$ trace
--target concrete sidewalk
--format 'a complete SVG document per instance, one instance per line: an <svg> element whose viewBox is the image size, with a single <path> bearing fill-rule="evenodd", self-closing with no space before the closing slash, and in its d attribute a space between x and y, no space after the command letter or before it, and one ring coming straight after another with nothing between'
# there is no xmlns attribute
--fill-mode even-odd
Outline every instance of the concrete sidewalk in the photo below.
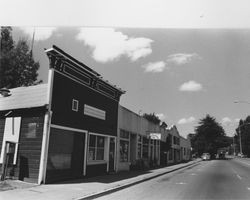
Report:
<svg viewBox="0 0 250 200"><path fill-rule="evenodd" d="M144 171L137 171L123 172L115 174L95 177L82 180L68 181L55 184L41 185L31 185L27 188L4 191L0 192L0 200L21 200L51 200L58 199L62 200L83 199L91 199L110 193L126 188L131 186L151 179L176 170L187 167L191 165L194 165L200 161L199 159L189 162L166 167L152 170Z"/></svg>

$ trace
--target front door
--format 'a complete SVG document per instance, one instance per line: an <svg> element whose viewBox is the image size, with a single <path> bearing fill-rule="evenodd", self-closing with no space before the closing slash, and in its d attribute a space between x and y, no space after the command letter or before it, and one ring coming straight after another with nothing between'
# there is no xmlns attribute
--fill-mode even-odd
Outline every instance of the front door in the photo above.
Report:
<svg viewBox="0 0 250 200"><path fill-rule="evenodd" d="M109 158L109 172L114 172L115 168L114 166L115 156L115 138L110 138L110 143Z"/></svg>

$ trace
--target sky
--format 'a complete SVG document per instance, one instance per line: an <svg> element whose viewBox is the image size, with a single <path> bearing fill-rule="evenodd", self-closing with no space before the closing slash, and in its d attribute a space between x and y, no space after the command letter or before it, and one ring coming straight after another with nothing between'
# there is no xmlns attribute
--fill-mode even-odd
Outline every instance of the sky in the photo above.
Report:
<svg viewBox="0 0 250 200"><path fill-rule="evenodd" d="M227 135L232 136L238 124L239 119L245 119L250 113L250 105L246 103L234 103L234 101L250 101L250 7L248 1L223 0L217 1L212 0L166 1L157 0L131 1L99 1L95 0L89 1L79 1L75 0L74 5L68 1L44 1L18 1L0 1L0 5L6 6L5 13L9 11L19 14L6 16L0 13L0 25L13 25L13 35L15 39L25 38L30 44L35 25L34 59L40 62L39 79L47 81L48 60L44 52L44 48L49 48L54 44L101 74L107 80L126 91L126 94L122 95L120 104L137 113L154 113L169 125L175 124L182 136L192 133L200 120L208 114L214 117L224 128Z"/></svg>

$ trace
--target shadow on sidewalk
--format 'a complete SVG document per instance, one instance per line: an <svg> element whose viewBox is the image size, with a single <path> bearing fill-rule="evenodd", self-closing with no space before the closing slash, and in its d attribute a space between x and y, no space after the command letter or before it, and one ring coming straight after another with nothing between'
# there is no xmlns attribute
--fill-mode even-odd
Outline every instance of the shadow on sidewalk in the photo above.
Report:
<svg viewBox="0 0 250 200"><path fill-rule="evenodd" d="M189 163L191 161L187 161L187 162L178 163L174 163L170 164L170 163L166 166L159 166L147 169L148 170L138 170L124 171L116 173L100 175L92 177L84 177L75 179L58 181L57 182L47 183L47 185L51 185L68 184L90 183L96 182L97 183L101 183L108 184L132 178L143 175L154 173L154 171L152 170L162 169L162 168L175 166L179 164Z"/></svg>
<svg viewBox="0 0 250 200"><path fill-rule="evenodd" d="M70 184L87 183L96 182L109 184L114 182L121 181L127 179L133 178L141 175L153 173L149 170L145 171L125 171L112 174L108 174L92 177L78 179L74 179L70 180L57 182L53 183L49 183L52 184Z"/></svg>

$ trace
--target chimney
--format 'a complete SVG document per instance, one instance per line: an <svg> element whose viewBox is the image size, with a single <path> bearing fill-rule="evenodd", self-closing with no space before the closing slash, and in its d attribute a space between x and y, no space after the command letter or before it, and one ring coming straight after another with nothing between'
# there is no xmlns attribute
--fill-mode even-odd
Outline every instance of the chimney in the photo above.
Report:
<svg viewBox="0 0 250 200"><path fill-rule="evenodd" d="M10 92L11 91L6 88L2 88L1 90L0 88L0 93L2 96L3 97L7 97L11 95Z"/></svg>

